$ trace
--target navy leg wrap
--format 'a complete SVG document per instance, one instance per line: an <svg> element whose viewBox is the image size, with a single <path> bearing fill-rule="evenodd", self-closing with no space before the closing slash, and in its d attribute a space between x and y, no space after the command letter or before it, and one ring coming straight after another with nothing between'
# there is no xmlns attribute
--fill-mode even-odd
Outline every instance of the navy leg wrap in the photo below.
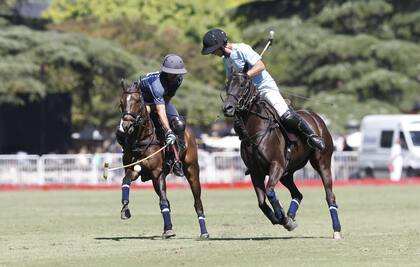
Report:
<svg viewBox="0 0 420 267"><path fill-rule="evenodd" d="M267 195L268 198L273 207L276 218L280 221L280 223L282 222L284 218L283 217L282 207L281 207L279 202L274 191L270 191L272 192L268 192Z"/></svg>
<svg viewBox="0 0 420 267"><path fill-rule="evenodd" d="M294 198L291 202L287 213L289 217L293 218L295 217L300 204L300 201L298 199Z"/></svg>
<svg viewBox="0 0 420 267"><path fill-rule="evenodd" d="M168 205L164 204L160 204L160 207L162 215L164 222L164 231L172 229L172 225L170 213L170 209Z"/></svg>
<svg viewBox="0 0 420 267"><path fill-rule="evenodd" d="M335 205L330 205L329 208L331 216L333 229L336 232L341 232L341 225L338 216L338 207Z"/></svg>
<svg viewBox="0 0 420 267"><path fill-rule="evenodd" d="M122 204L125 205L123 204L128 204L129 202L129 194L131 181L128 183L123 183L122 186Z"/></svg>
<svg viewBox="0 0 420 267"><path fill-rule="evenodd" d="M200 226L200 230L201 234L203 234L208 233L206 227L205 217L206 216L202 215L198 217L199 224Z"/></svg>

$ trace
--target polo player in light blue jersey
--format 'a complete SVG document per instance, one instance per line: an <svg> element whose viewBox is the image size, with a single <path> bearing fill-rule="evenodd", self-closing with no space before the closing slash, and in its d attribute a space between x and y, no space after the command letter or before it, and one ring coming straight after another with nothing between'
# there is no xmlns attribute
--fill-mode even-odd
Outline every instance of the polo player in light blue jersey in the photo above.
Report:
<svg viewBox="0 0 420 267"><path fill-rule="evenodd" d="M231 75L231 70L241 71L247 66L249 67L246 73L253 81L261 97L273 106L277 112L282 123L288 128L305 137L309 145L322 151L325 147L324 141L318 136L314 132L310 126L292 109L287 105L280 93L276 83L269 73L267 72L259 54L254 51L249 45L241 43L230 43L226 33L220 29L212 29L205 34L203 38L203 47L201 53L204 55L212 54L223 58L224 65L227 78L229 79Z"/></svg>

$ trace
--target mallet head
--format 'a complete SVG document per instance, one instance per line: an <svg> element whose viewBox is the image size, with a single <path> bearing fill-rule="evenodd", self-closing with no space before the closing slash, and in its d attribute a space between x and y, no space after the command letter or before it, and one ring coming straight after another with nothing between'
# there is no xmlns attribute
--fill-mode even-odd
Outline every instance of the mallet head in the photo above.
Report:
<svg viewBox="0 0 420 267"><path fill-rule="evenodd" d="M104 163L103 174L103 178L106 179L107 179L108 175L109 163L107 162Z"/></svg>

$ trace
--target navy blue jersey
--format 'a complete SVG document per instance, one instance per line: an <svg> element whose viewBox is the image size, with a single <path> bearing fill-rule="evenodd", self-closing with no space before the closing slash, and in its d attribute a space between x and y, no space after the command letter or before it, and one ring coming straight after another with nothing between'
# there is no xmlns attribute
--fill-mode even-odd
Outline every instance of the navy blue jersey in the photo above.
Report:
<svg viewBox="0 0 420 267"><path fill-rule="evenodd" d="M169 85L163 77L162 78L161 72L153 72L146 74L146 76L141 78L140 82L140 86L143 98L146 104L165 104L164 97L173 97L181 84L184 78L180 75L177 79L175 84Z"/></svg>

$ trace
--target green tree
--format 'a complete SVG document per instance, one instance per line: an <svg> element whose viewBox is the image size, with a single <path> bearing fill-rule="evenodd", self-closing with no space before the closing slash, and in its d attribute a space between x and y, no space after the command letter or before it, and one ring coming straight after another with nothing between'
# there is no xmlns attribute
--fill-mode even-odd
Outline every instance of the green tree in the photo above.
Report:
<svg viewBox="0 0 420 267"><path fill-rule="evenodd" d="M267 67L279 84L280 90L284 96L292 99L295 106L310 108L327 116L332 122L333 129L342 131L347 119L359 119L368 113L396 113L410 109L416 101L420 101L418 92L420 84L419 65L420 46L415 42L417 37L417 21L418 7L399 4L395 1L380 1L330 1L322 6L318 13L314 13L310 16L303 15L301 10L288 9L286 13L276 16L282 18L248 26L243 35L247 42L257 43L256 49L261 51L267 37L267 32L272 29L276 32L274 45L264 57Z"/></svg>
<svg viewBox="0 0 420 267"><path fill-rule="evenodd" d="M71 92L73 100L72 115L73 124L76 129L88 124L103 129L113 129L117 123L120 115L118 107L120 94L119 82L121 78L126 78L130 81L136 79L141 75L159 68L160 63L132 55L120 47L102 39L87 38L79 34L36 31L23 27L5 27L0 33L0 56L2 60L0 64L0 103L23 104L22 94L28 94L32 101L37 101L50 92ZM217 93L214 89L197 81L186 81L173 101L180 107L180 112L187 116L190 124L209 125L217 116L219 103ZM190 103L198 103L196 106Z"/></svg>
<svg viewBox="0 0 420 267"><path fill-rule="evenodd" d="M166 29L169 26L181 29L180 34L185 37L198 42L200 41L204 32L213 27L222 27L232 34L237 33L237 31L233 25L229 23L229 17L225 16L225 4L236 4L231 1L208 0L206 1L184 0L161 1L145 0L80 0L76 1L70 0L54 0L45 14L46 17L51 19L55 22L61 22L72 19L93 18L103 22L117 20L123 18L128 18L133 20L137 20L141 19L148 24L158 26L158 30Z"/></svg>

